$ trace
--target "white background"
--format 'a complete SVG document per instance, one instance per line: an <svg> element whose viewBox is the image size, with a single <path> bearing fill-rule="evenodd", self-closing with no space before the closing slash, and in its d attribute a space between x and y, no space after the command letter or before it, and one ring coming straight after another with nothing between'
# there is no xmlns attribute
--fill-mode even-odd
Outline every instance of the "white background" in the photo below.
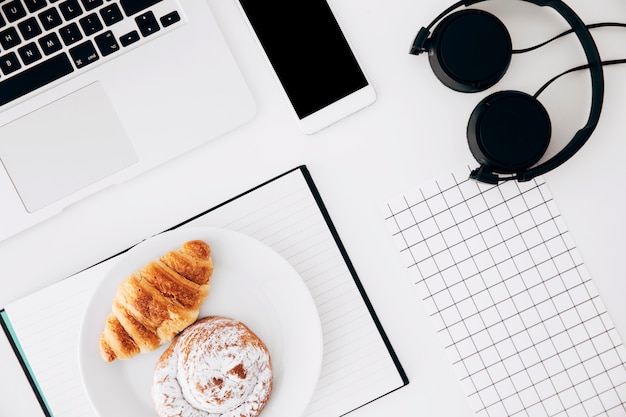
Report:
<svg viewBox="0 0 626 417"><path fill-rule="evenodd" d="M53 219L0 243L0 306L61 279L248 188L300 164L307 164L359 275L411 381L408 386L351 414L355 417L386 415L471 416L471 410L430 322L410 283L383 222L380 205L429 179L474 162L466 144L465 128L471 111L484 95L500 89L519 89L533 94L547 79L568 68L585 62L573 36L538 51L513 58L508 74L495 88L477 95L458 94L442 86L433 75L425 55L417 57L407 54L418 28L426 25L449 4L439 1L331 0L336 15L379 96L374 105L310 137L300 133L283 97L233 0L208 0L256 100L259 112L253 120L243 127L130 182L105 191L71 207ZM579 154L545 177L580 252L622 337L626 337L626 280L624 276L626 189L622 165L626 151L623 110L626 93L626 66L605 68L606 95L600 126ZM540 96L552 117L554 150L564 143L586 122L589 103L589 77L585 71L562 78ZM497 14L509 27L515 48L533 45L568 28L556 13L521 1L495 0L478 5ZM36 416L42 413L3 335L0 340L0 416ZM626 22L626 3L621 0L572 0L567 2L588 23L607 21ZM593 32L604 59L626 58L626 29L599 29Z"/></svg>

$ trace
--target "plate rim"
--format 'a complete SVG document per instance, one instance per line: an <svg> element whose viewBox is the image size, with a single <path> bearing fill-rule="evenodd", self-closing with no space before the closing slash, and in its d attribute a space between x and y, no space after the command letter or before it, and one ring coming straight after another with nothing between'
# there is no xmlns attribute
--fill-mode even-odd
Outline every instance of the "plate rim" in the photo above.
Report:
<svg viewBox="0 0 626 417"><path fill-rule="evenodd" d="M162 240L174 240L176 235L183 235L196 234L198 239L204 239L212 233L221 234L228 239L246 239L252 244L269 252L273 253L275 263L282 263L281 267L289 269L292 274L298 277L299 286L306 291L308 302L313 308L309 313L314 312L315 329L306 328L309 333L314 332L309 341L318 340L318 343L311 343L314 347L315 358L307 356L307 361L315 366L315 378L311 386L310 392L299 411L303 413L313 397L321 372L323 353L323 335L319 313L313 296L300 275L290 263L278 252L272 247L256 238L242 232L222 227L206 226L185 226L180 228L172 229L149 237L132 246L127 250L119 254L119 258L101 273L100 280L90 296L81 320L78 338L78 364L81 381L90 404L93 410L98 416L109 417L101 412L88 385L84 361L84 357L87 353L84 348L85 328L89 323L88 316L93 313L95 302L103 288L109 289L106 282L119 266L126 262L129 257L145 248ZM125 278L121 273L114 284L109 283L108 286L116 289ZM181 238L180 242L173 246L177 249L184 241L192 238ZM170 342L159 347L163 350ZM113 301L114 292L110 299ZM309 320L314 316L310 315ZM202 314L198 318L202 318Z"/></svg>

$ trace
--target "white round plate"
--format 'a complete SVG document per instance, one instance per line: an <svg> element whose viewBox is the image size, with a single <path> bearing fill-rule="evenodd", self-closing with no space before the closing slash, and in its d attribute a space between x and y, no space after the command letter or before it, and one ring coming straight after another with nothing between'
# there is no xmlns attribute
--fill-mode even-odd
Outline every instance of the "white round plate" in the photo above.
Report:
<svg viewBox="0 0 626 417"><path fill-rule="evenodd" d="M121 260L108 272L95 291L84 315L79 342L79 364L84 385L93 407L101 417L121 417L156 416L150 393L154 365L168 344L153 352L140 354L134 358L107 363L99 356L99 339L119 283L148 262L171 250L177 249L187 240L202 239L210 245L214 267L211 283L211 290L200 311L200 316L221 315L242 321L266 343L272 359L274 380L272 395L261 415L265 417L298 416L302 414L311 398L319 377L322 359L322 333L318 312L310 293L299 275L288 262L272 249L257 240L237 232L216 228L183 228L158 235L139 244L123 255Z"/></svg>

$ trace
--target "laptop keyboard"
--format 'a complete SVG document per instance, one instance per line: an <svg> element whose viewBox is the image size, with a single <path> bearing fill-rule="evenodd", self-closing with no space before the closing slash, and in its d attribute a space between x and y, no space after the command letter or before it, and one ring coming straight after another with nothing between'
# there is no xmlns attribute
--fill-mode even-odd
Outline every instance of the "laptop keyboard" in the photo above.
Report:
<svg viewBox="0 0 626 417"><path fill-rule="evenodd" d="M176 0L0 0L0 106L8 103L58 80L73 76L107 61L179 25L182 21L180 7Z"/></svg>

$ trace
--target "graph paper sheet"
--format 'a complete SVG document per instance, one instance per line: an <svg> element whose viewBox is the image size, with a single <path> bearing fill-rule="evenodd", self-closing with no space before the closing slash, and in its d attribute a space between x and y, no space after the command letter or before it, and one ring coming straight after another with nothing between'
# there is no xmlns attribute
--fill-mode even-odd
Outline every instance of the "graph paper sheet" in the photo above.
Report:
<svg viewBox="0 0 626 417"><path fill-rule="evenodd" d="M463 169L432 182L387 204L384 209L387 224L420 298L432 320L474 412L479 416L626 416L626 350L602 302L544 181L539 179L524 183L509 182L496 187L477 183L467 179L469 170Z"/></svg>

